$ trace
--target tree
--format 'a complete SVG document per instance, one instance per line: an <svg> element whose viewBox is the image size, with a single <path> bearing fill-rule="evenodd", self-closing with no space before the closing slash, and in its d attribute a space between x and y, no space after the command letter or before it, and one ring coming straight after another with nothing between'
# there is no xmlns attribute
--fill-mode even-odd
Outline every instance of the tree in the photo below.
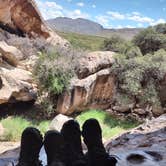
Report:
<svg viewBox="0 0 166 166"><path fill-rule="evenodd" d="M153 53L158 50L162 48L166 49L166 36L163 34L156 32L154 28L148 28L142 31L136 36L135 37L133 40L134 44L139 47L143 55L147 54L148 53Z"/></svg>

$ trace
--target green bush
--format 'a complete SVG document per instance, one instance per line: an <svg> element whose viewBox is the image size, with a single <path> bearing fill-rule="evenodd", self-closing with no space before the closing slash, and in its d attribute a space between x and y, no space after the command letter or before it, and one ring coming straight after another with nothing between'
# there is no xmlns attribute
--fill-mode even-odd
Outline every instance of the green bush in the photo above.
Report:
<svg viewBox="0 0 166 166"><path fill-rule="evenodd" d="M143 55L147 54L148 53L153 53L158 50L163 48L166 49L166 36L163 34L156 32L154 28L150 27L151 28L148 28L142 31L133 39L133 43L140 48L141 51Z"/></svg>
<svg viewBox="0 0 166 166"><path fill-rule="evenodd" d="M102 45L103 50L108 51L113 51L119 53L123 53L126 48L128 43L126 43L128 42L118 36L114 35L110 38L105 40L104 39L103 47Z"/></svg>
<svg viewBox="0 0 166 166"><path fill-rule="evenodd" d="M132 45L128 45L124 51L123 53L126 57L128 59L140 56L143 56L139 48L140 47L135 46L131 44Z"/></svg>
<svg viewBox="0 0 166 166"><path fill-rule="evenodd" d="M164 34L166 34L166 24L159 24L154 27L156 32Z"/></svg>
<svg viewBox="0 0 166 166"><path fill-rule="evenodd" d="M158 103L159 106L160 102L158 95L158 88L159 82L163 79L166 72L166 53L163 49L158 51L153 54L148 54L144 56L140 56L133 58L129 59L127 58L123 55L118 55L117 54L115 63L112 68L112 72L116 75L117 81L118 90L122 93L128 94L129 96L133 96L133 98L135 98L141 103L148 104L152 105Z"/></svg>

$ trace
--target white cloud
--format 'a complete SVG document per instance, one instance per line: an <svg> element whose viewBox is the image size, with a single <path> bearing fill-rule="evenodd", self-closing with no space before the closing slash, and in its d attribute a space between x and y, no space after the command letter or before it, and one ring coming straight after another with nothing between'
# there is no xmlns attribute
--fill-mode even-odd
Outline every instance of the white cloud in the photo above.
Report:
<svg viewBox="0 0 166 166"><path fill-rule="evenodd" d="M131 13L134 15L142 15L138 12L135 11Z"/></svg>
<svg viewBox="0 0 166 166"><path fill-rule="evenodd" d="M144 26L143 23L138 23L137 26L138 27L140 28Z"/></svg>
<svg viewBox="0 0 166 166"><path fill-rule="evenodd" d="M124 27L126 28L136 28L134 26L128 25L126 26Z"/></svg>
<svg viewBox="0 0 166 166"><path fill-rule="evenodd" d="M55 2L51 1L46 1L45 4L47 7L53 8L57 10L62 10L63 8L63 7L59 5Z"/></svg>
<svg viewBox="0 0 166 166"><path fill-rule="evenodd" d="M162 18L159 19L151 23L150 25L154 26L155 25L163 23L166 23L166 20Z"/></svg>
<svg viewBox="0 0 166 166"><path fill-rule="evenodd" d="M119 25L115 28L120 29L124 28L123 27L122 25Z"/></svg>
<svg viewBox="0 0 166 166"><path fill-rule="evenodd" d="M121 14L118 12L108 11L107 14L111 16L111 19L116 19L121 20L125 19L125 15Z"/></svg>
<svg viewBox="0 0 166 166"><path fill-rule="evenodd" d="M77 9L73 11L65 11L65 16L70 18L74 18L72 19L77 18L86 18L87 19L91 17L86 13L85 13L78 9Z"/></svg>
<svg viewBox="0 0 166 166"><path fill-rule="evenodd" d="M150 23L154 22L154 19L153 19L149 17L138 15L131 15L133 16L129 16L128 19L134 21L143 23L147 23L152 24Z"/></svg>
<svg viewBox="0 0 166 166"><path fill-rule="evenodd" d="M92 8L96 8L96 5L94 4L93 3Z"/></svg>
<svg viewBox="0 0 166 166"><path fill-rule="evenodd" d="M45 19L49 19L58 17L62 17L79 18L90 18L90 17L87 13L83 12L82 11L78 9L72 10L65 9L64 7L60 5L55 2L51 1L45 1L45 2L38 0L36 0L36 1L41 12L44 18Z"/></svg>
<svg viewBox="0 0 166 166"><path fill-rule="evenodd" d="M78 1L77 6L82 7L85 5L83 2L79 2Z"/></svg>
<svg viewBox="0 0 166 166"><path fill-rule="evenodd" d="M95 17L97 22L105 27L109 27L110 29L111 26L109 22L110 22L110 20L108 16L104 15L100 15Z"/></svg>

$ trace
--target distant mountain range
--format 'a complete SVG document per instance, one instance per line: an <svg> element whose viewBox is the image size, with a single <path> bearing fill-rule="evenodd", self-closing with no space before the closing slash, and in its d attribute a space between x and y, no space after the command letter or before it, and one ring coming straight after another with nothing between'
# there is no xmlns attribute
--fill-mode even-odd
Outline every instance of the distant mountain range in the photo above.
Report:
<svg viewBox="0 0 166 166"><path fill-rule="evenodd" d="M105 28L101 25L97 23L86 19L80 18L75 19L64 17L58 17L54 19L47 20L47 24L53 29L63 32L69 32L82 34L89 35L107 37L109 37L114 34L117 35L121 36L123 38L130 39L132 38L142 30L141 28L131 28L113 29L107 29Z"/></svg>

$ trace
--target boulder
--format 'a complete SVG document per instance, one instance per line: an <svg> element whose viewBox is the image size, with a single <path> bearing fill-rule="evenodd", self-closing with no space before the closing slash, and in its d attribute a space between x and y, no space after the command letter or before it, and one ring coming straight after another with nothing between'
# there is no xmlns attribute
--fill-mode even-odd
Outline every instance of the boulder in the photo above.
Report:
<svg viewBox="0 0 166 166"><path fill-rule="evenodd" d="M4 133L4 128L2 124L0 122L0 138Z"/></svg>
<svg viewBox="0 0 166 166"><path fill-rule="evenodd" d="M58 115L54 118L50 124L49 129L52 130L56 130L60 132L63 125L63 124L69 120L70 120L73 118L60 114Z"/></svg>
<svg viewBox="0 0 166 166"><path fill-rule="evenodd" d="M0 27L8 31L9 32L17 34L21 36L27 35L34 38L40 37L46 39L50 43L54 45L68 46L68 42L67 41L63 39L54 32L45 24L43 19L34 0L0 0L0 5L1 3L0 10Z"/></svg>
<svg viewBox="0 0 166 166"><path fill-rule="evenodd" d="M2 82L2 85L0 89L0 104L6 103L10 103L18 101L31 101L36 99L36 93L37 93L32 82L32 74L29 72L28 71L16 68L7 69L7 68L0 67L0 74L1 72L0 78Z"/></svg>
<svg viewBox="0 0 166 166"><path fill-rule="evenodd" d="M71 86L69 90L65 92L59 97L57 106L57 110L59 113L69 115L76 111L81 111L85 109L94 108L101 109L105 109L109 107L112 101L115 91L115 82L114 76L110 74L110 70L108 69L104 69L100 71L85 78L80 80L80 79L75 78L71 80Z"/></svg>
<svg viewBox="0 0 166 166"><path fill-rule="evenodd" d="M110 51L97 51L95 52L91 52L87 54L87 55L80 59L78 65L76 69L76 73L79 79L82 79L103 69L111 67L114 62L115 61L113 57L115 53Z"/></svg>
<svg viewBox="0 0 166 166"><path fill-rule="evenodd" d="M165 113L164 108L163 108L160 106L153 106L152 111L153 115L155 116L159 116Z"/></svg>
<svg viewBox="0 0 166 166"><path fill-rule="evenodd" d="M14 66L17 66L20 59L21 60L23 59L23 55L21 51L16 48L17 47L10 46L4 41L0 41L0 51L2 58L6 60L8 63Z"/></svg>

